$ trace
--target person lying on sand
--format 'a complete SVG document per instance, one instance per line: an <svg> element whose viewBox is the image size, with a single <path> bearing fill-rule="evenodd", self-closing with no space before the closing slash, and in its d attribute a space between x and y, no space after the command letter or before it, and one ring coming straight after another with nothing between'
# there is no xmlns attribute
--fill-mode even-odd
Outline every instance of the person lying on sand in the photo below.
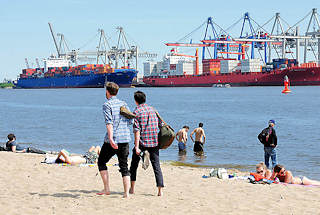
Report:
<svg viewBox="0 0 320 215"><path fill-rule="evenodd" d="M270 178L272 174L270 170L268 169L267 168L264 162L261 162L257 164L256 167L256 173L262 176L263 178L270 179Z"/></svg>
<svg viewBox="0 0 320 215"><path fill-rule="evenodd" d="M292 184L311 185L320 185L320 181L312 180L304 176L293 177L291 171L284 169L286 168L282 165L278 164L274 167L272 175L270 179L273 180L277 177L281 183L282 182Z"/></svg>
<svg viewBox="0 0 320 215"><path fill-rule="evenodd" d="M96 163L98 158L100 154L101 149L100 146L95 146L97 147L92 146L85 154L81 156L75 155L71 156L69 152L64 149L61 150L58 155L55 161L55 163L65 163L74 165L79 164L84 164L84 163L88 164L92 164Z"/></svg>
<svg viewBox="0 0 320 215"><path fill-rule="evenodd" d="M16 143L16 136L13 134L11 133L7 135L8 141L6 143L6 151L11 151L17 153L33 153L42 154L46 154L46 152L42 150L31 147L23 147L19 144Z"/></svg>

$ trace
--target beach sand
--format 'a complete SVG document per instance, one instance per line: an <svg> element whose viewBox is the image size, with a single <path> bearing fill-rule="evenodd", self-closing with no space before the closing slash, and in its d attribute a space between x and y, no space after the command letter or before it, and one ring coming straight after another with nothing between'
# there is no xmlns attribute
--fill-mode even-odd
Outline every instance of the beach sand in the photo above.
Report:
<svg viewBox="0 0 320 215"><path fill-rule="evenodd" d="M195 214L265 214L269 213L282 214L320 214L320 187L288 186L276 184L268 185L252 184L244 180L223 180L215 178L202 178L203 174L208 174L209 169L173 166L168 162L162 163L165 187L163 197L157 197L154 174L151 165L146 171L139 167L136 185L136 193L128 199L122 198L123 192L122 180L117 166L109 166L111 195L107 196L97 196L96 192L102 191L103 185L97 167L65 166L41 163L44 159L45 155L15 153L9 152L0 152L1 173L0 178L0 214L93 214L97 215L102 214ZM110 162L114 165L118 161L114 159Z"/></svg>

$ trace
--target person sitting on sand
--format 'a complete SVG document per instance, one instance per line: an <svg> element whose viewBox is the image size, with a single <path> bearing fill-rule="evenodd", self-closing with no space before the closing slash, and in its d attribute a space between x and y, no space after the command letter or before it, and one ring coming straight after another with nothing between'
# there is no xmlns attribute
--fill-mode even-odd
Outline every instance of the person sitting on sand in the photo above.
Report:
<svg viewBox="0 0 320 215"><path fill-rule="evenodd" d="M270 178L272 174L270 170L268 169L267 168L264 162L261 162L257 164L256 167L256 173L262 176L263 178L268 179Z"/></svg>
<svg viewBox="0 0 320 215"><path fill-rule="evenodd" d="M64 149L61 150L58 155L55 161L55 163L65 163L74 165L79 164L92 164L96 163L98 158L100 154L101 149L100 146L95 146L97 147L92 146L85 154L81 156L75 155L71 156L69 152Z"/></svg>
<svg viewBox="0 0 320 215"><path fill-rule="evenodd" d="M16 143L16 138L14 134L11 133L7 135L8 141L6 143L6 149L7 151L11 151L17 153L25 153L25 152L29 153L46 154L46 152L42 150L37 149L32 147L23 147L20 145Z"/></svg>
<svg viewBox="0 0 320 215"><path fill-rule="evenodd" d="M282 165L278 164L274 167L273 172L271 178L271 180L273 180L277 177L281 183L282 182L292 184L311 185L319 185L320 187L320 181L312 180L304 176L293 177L291 171L284 169L286 168Z"/></svg>

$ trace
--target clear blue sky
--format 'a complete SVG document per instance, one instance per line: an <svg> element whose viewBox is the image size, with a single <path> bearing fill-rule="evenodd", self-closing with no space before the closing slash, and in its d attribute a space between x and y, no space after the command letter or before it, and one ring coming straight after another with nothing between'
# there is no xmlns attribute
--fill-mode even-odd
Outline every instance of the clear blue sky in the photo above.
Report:
<svg viewBox="0 0 320 215"><path fill-rule="evenodd" d="M133 1L112 1L106 0L102 1L88 0L55 0L49 1L41 0L0 0L0 82L5 78L15 79L25 67L24 58L28 58L30 65L35 64L35 58L44 58L55 52L55 47L48 28L48 22L52 23L56 33L63 33L73 48L78 48L82 46L97 34L97 29L103 28L108 36L115 36L115 30L116 26L122 26L132 39L145 51L157 53L160 57L171 49L164 45L164 43L178 40L196 28L211 15L215 22L225 29L241 18L245 12L249 12L252 18L260 24L264 24L268 20L277 12L281 12L281 17L287 21L291 26L306 15L313 8L320 10L320 0L290 1L285 0L253 1L238 0L218 1L209 0L195 1L166 0L156 1L137 0ZM95 43L91 43L92 50L98 43L98 37ZM236 31L240 33L239 24Z"/></svg>

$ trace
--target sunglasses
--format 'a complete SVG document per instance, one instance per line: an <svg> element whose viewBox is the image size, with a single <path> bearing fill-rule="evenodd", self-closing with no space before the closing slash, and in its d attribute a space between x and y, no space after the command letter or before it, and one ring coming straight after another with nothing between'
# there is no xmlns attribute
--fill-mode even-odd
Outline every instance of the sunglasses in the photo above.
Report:
<svg viewBox="0 0 320 215"><path fill-rule="evenodd" d="M287 170L283 170L279 172L280 175L284 175L286 171Z"/></svg>
<svg viewBox="0 0 320 215"><path fill-rule="evenodd" d="M259 170L261 171L256 171L258 174L263 173L264 170Z"/></svg>

